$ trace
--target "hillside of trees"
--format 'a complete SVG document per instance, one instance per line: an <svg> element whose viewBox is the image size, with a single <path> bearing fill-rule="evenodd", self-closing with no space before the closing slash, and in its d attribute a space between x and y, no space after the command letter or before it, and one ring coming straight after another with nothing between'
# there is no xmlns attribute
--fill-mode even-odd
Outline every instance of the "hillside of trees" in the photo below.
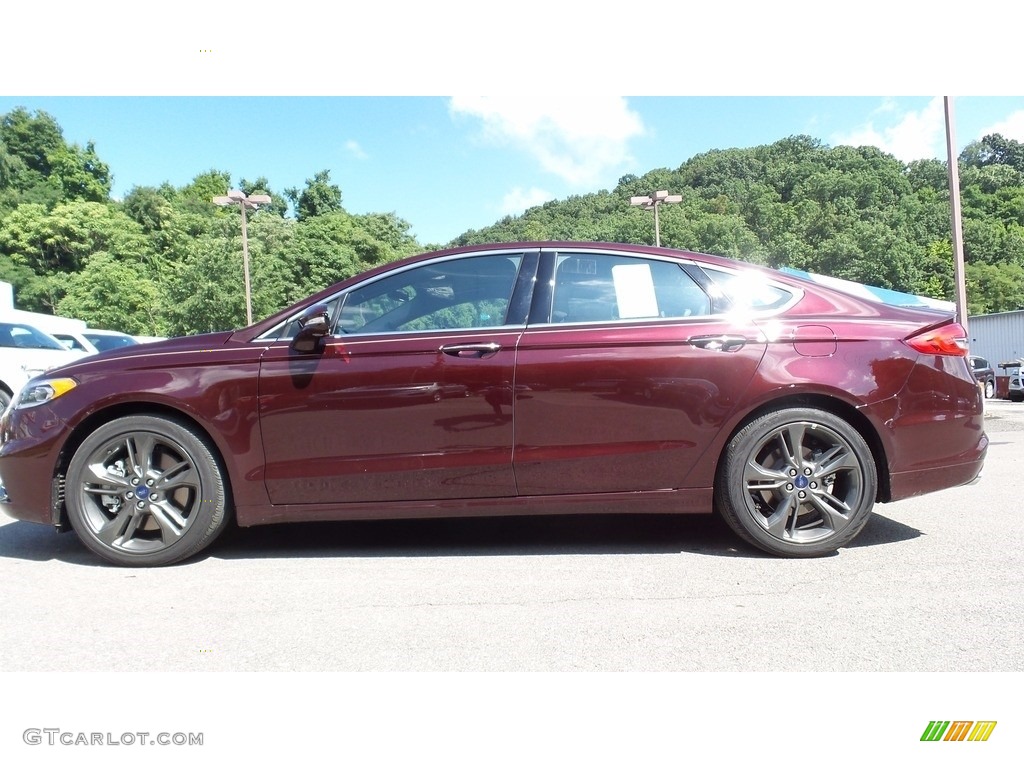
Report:
<svg viewBox="0 0 1024 768"><path fill-rule="evenodd" d="M0 279L13 284L18 308L82 318L93 326L151 335L177 335L240 327L245 315L238 208L220 208L210 201L232 187L272 195L275 203L249 216L254 318L264 316L310 293L360 271L425 249L410 233L411 225L393 213L352 214L344 209L341 189L324 170L307 179L304 188L273 191L267 178L236 180L223 170L200 171L187 186L134 187L119 201L111 199L111 172L93 145L70 144L53 116L20 108L0 116ZM683 196L683 203L660 208L662 245L730 256L770 266L788 266L938 298L953 299L953 274L946 164L934 159L905 164L873 147L830 147L809 136L794 136L758 148L714 150L688 159L676 169L655 169L642 176L625 175L614 189L553 201L460 236L452 244L555 239L653 243L652 214L629 205L629 198L664 188ZM970 314L1024 309L1024 144L992 134L968 146L959 158Z"/></svg>

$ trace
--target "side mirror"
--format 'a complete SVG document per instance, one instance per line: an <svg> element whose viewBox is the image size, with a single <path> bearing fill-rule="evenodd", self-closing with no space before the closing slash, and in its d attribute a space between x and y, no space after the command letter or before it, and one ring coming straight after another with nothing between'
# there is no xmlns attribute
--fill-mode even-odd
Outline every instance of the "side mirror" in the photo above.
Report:
<svg viewBox="0 0 1024 768"><path fill-rule="evenodd" d="M330 322L328 309L325 305L319 304L311 307L299 318L300 328L291 342L291 348L300 353L308 354L320 351L322 340L329 334Z"/></svg>

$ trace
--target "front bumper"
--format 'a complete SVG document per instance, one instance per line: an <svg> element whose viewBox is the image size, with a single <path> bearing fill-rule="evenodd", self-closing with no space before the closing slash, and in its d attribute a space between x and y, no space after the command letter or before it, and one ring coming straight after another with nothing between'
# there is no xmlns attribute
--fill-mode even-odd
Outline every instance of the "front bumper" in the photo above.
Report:
<svg viewBox="0 0 1024 768"><path fill-rule="evenodd" d="M15 411L9 408L0 419L0 511L18 520L48 524L59 525L61 498L59 492L62 481L55 472L59 461L61 444L66 435L66 424L46 405L35 408Z"/></svg>

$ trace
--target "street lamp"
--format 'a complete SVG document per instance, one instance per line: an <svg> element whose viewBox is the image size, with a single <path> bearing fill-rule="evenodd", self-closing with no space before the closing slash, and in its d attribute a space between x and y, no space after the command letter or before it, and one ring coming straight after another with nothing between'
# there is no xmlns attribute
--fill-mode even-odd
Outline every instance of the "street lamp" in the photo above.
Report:
<svg viewBox="0 0 1024 768"><path fill-rule="evenodd" d="M223 206L238 204L241 209L243 262L246 308L246 324L251 326L252 322L251 290L248 247L247 240L247 223L246 208L256 210L260 204L271 204L271 197L267 195L247 195L240 190L230 190L226 196L215 196L212 200L216 205Z"/></svg>
<svg viewBox="0 0 1024 768"><path fill-rule="evenodd" d="M952 98L947 96L944 100L947 152L947 170L951 209L951 227L954 262L955 299L957 321L967 330L968 316L966 292L961 202L958 161L956 150L954 111Z"/></svg>
<svg viewBox="0 0 1024 768"><path fill-rule="evenodd" d="M642 206L645 210L649 210L653 209L654 213L655 230L656 238L656 246L660 247L660 229L658 208L661 204L672 203L679 203L683 200L681 195L670 195L667 190L660 190L652 193L650 196L634 196L630 198L630 206Z"/></svg>

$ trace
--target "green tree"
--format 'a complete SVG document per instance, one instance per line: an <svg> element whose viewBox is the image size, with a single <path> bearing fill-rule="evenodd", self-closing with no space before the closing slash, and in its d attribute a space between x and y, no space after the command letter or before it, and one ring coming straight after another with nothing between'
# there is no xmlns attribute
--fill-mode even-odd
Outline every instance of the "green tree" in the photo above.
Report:
<svg viewBox="0 0 1024 768"><path fill-rule="evenodd" d="M233 240L205 233L189 242L187 252L177 263L162 285L164 297L163 317L171 335L185 335L235 329L244 324L245 315L244 290L240 251L235 249Z"/></svg>
<svg viewBox="0 0 1024 768"><path fill-rule="evenodd" d="M314 175L313 179L307 179L305 188L301 192L295 188L290 188L285 191L285 195L292 201L297 219L302 220L342 210L342 193L340 187L330 183L330 170L322 170Z"/></svg>
<svg viewBox="0 0 1024 768"><path fill-rule="evenodd" d="M994 264L979 263L966 265L966 282L969 314L983 314L1024 309L1024 267L1016 264Z"/></svg>
<svg viewBox="0 0 1024 768"><path fill-rule="evenodd" d="M216 215L218 210L212 201L214 197L226 195L230 188L230 172L212 169L195 176L191 182L175 192L174 203L182 212L207 217Z"/></svg>
<svg viewBox="0 0 1024 768"><path fill-rule="evenodd" d="M122 201L122 210L139 225L145 233L150 234L166 230L170 225L174 212L170 199L165 193L155 187L141 187L135 186L124 197Z"/></svg>
<svg viewBox="0 0 1024 768"><path fill-rule="evenodd" d="M960 161L968 165L977 167L995 165L1004 165L1009 166L1020 172L1024 173L1024 144L1012 139L1008 139L997 133L984 136L980 141L970 143L963 151L960 156Z"/></svg>
<svg viewBox="0 0 1024 768"><path fill-rule="evenodd" d="M84 150L77 145L66 145L53 152L50 157L51 174L58 178L64 200L78 200L98 202L108 201L110 195L112 180L107 164L101 161L95 151L93 143L89 142Z"/></svg>
<svg viewBox="0 0 1024 768"><path fill-rule="evenodd" d="M166 322L162 318L162 296L156 282L137 266L115 258L108 253L98 252L92 254L83 269L69 276L64 288L64 296L57 302L56 313L85 320L90 326L118 330L131 334L164 335L168 330Z"/></svg>
<svg viewBox="0 0 1024 768"><path fill-rule="evenodd" d="M62 130L54 117L41 110L33 113L22 107L18 107L0 117L0 139L9 154L19 159L27 170L35 173L42 177L50 176L51 171L51 159L54 154L65 147Z"/></svg>
<svg viewBox="0 0 1024 768"><path fill-rule="evenodd" d="M125 213L108 204L76 201L60 204L50 211L38 204L23 204L0 222L0 250L14 266L22 267L25 271L14 274L11 282L21 288L19 295L26 309L52 312L61 297L66 277L83 269L93 254L108 253L114 257L136 263L147 262L151 255L141 229ZM30 272L35 279L25 279Z"/></svg>

